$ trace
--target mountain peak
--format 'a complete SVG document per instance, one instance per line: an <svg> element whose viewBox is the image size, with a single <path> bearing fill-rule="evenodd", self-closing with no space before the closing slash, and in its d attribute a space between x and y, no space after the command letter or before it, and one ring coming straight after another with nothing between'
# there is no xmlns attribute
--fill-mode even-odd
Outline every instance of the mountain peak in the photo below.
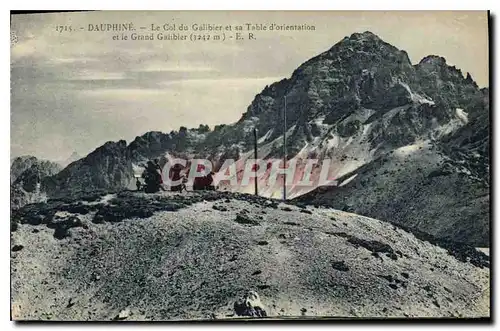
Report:
<svg viewBox="0 0 500 331"><path fill-rule="evenodd" d="M439 65L443 66L446 65L446 59L443 57L435 55L429 55L425 57L418 63L421 64L426 64Z"/></svg>
<svg viewBox="0 0 500 331"><path fill-rule="evenodd" d="M478 85L473 79L471 75L467 72L465 77L461 70L455 66L447 63L445 58L441 56L433 55L428 55L421 60L416 66L417 70L421 76L434 77L433 74L435 72L439 73L439 76L447 81L466 86L471 87L475 90L478 90ZM433 87L436 91L437 86Z"/></svg>
<svg viewBox="0 0 500 331"><path fill-rule="evenodd" d="M349 39L354 40L374 40L374 41L378 40L382 40L380 37L373 33L369 31L365 31L361 33L353 33L349 38Z"/></svg>
<svg viewBox="0 0 500 331"><path fill-rule="evenodd" d="M336 53L340 51L344 57L349 57L353 56L352 52L358 53L361 52L364 54L375 55L379 55L379 57L384 58L391 57L391 55L398 57L402 54L407 58L407 54L403 51L385 41L377 35L369 31L357 32L345 37L340 41L330 48L329 53Z"/></svg>

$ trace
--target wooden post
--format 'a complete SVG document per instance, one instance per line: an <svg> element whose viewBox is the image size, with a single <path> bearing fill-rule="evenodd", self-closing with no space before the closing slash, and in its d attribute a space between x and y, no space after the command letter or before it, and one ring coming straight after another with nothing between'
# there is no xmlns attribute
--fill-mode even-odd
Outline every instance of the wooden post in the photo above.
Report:
<svg viewBox="0 0 500 331"><path fill-rule="evenodd" d="M254 137L254 157L256 163L257 161L257 130L255 127L253 131ZM255 184L254 182L255 188L255 195L258 195L258 179L256 175L255 177ZM257 167L255 170L257 174Z"/></svg>
<svg viewBox="0 0 500 331"><path fill-rule="evenodd" d="M287 123L286 125L287 99L285 94L284 99L284 110L283 115L284 123L283 144L283 165L284 169L283 178L283 200L287 201L286 200L286 168L285 170L287 158L286 143L286 139Z"/></svg>

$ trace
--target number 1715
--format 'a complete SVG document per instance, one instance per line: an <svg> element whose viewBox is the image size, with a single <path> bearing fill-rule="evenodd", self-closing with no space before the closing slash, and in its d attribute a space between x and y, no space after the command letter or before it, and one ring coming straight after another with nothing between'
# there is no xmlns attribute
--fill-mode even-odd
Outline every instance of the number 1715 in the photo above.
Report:
<svg viewBox="0 0 500 331"><path fill-rule="evenodd" d="M69 25L57 25L56 28L56 32L62 33L63 32L70 32L72 31L72 27Z"/></svg>

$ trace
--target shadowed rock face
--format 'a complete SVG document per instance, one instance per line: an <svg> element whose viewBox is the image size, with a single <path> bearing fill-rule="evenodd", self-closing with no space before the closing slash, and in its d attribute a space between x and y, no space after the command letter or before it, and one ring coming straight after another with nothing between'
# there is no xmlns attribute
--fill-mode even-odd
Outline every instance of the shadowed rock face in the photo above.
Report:
<svg viewBox="0 0 500 331"><path fill-rule="evenodd" d="M33 204L20 209L13 216L11 276L12 280L11 300L14 319L89 320L149 320L251 318L290 316L375 317L468 317L489 316L489 261L486 255L472 250L464 252L464 258L384 222L336 210L283 204L272 200L240 194L212 192L196 192L180 195L166 193L149 195L131 192L110 193L98 192L73 199L50 200L44 204ZM254 222L241 222L243 217Z"/></svg>
<svg viewBox="0 0 500 331"><path fill-rule="evenodd" d="M22 157L17 157L12 161L11 168L11 184L16 180L19 175L29 168L38 161L36 157L32 156L20 156Z"/></svg>
<svg viewBox="0 0 500 331"><path fill-rule="evenodd" d="M83 191L90 191L98 189L103 189L112 190L127 187L133 177L132 164L125 140L117 142L109 142L98 148L94 151L84 158L74 162L56 175L51 177L45 178L42 184L43 189L51 196L66 195L74 192Z"/></svg>
<svg viewBox="0 0 500 331"><path fill-rule="evenodd" d="M11 208L18 208L29 203L41 201L45 199L45 193L41 187L42 180L59 172L62 168L56 163L44 160L39 160L35 157L28 156L24 157L19 157L15 158L11 166Z"/></svg>
<svg viewBox="0 0 500 331"><path fill-rule="evenodd" d="M21 156L14 159L11 165L11 184L13 184L17 181L18 182L29 182L26 177L31 177L37 175L44 177L53 175L57 173L62 170L62 167L56 163L50 161L44 160L40 160L33 156ZM27 172L27 170L31 170Z"/></svg>

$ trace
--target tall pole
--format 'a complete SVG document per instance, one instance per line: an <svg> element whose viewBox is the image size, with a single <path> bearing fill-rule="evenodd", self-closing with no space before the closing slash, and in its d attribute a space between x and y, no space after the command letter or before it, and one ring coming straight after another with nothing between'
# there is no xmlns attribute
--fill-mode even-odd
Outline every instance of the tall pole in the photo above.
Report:
<svg viewBox="0 0 500 331"><path fill-rule="evenodd" d="M254 158L257 166L257 129L255 128L253 129L254 139ZM257 176L255 176L255 180L254 185L255 183L255 195L258 195L258 180ZM257 173L257 168L255 170Z"/></svg>
<svg viewBox="0 0 500 331"><path fill-rule="evenodd" d="M286 138L287 126L286 122L287 104L287 99L285 94L284 99L284 113L283 117L284 121L283 144L283 165L284 169L283 178L283 200L286 200L286 162L287 158L286 143Z"/></svg>

